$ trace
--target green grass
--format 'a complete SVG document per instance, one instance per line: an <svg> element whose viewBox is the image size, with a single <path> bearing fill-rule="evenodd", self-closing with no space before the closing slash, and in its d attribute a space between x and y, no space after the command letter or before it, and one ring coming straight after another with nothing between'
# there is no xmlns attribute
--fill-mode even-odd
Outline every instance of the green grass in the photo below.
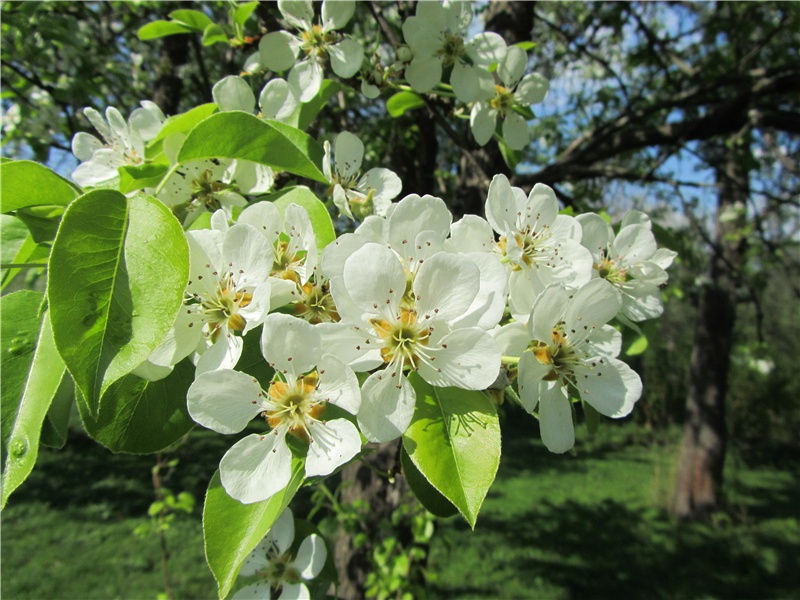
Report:
<svg viewBox="0 0 800 600"><path fill-rule="evenodd" d="M531 418L516 412L504 418L504 448L499 474L472 533L461 519L453 518L441 521L431 549L429 595L433 598L788 598L800 595L800 523L800 488L795 480L797 465L749 465L733 453L727 465L726 507L708 524L677 524L663 512L671 486L678 431L651 433L630 424L605 426L593 439L582 438L575 453L558 457L544 451ZM14 494L2 516L2 590L4 599L154 599L163 591L157 538L139 539L132 530L143 521L153 495L150 472L154 457L112 455L84 437L74 435L64 450L44 450L32 477ZM176 451L181 463L165 483L175 493L187 489L198 500L194 515L177 517L168 533L170 575L176 599L215 597L216 587L203 559L200 511L205 484L231 439L197 431Z"/></svg>

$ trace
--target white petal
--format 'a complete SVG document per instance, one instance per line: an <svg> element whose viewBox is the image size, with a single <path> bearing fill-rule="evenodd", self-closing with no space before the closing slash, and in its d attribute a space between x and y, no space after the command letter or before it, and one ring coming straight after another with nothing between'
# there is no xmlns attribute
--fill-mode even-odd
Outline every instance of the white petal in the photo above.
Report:
<svg viewBox="0 0 800 600"><path fill-rule="evenodd" d="M250 584L238 590L231 598L233 600L270 600L270 594L271 594L269 582L265 580Z"/></svg>
<svg viewBox="0 0 800 600"><path fill-rule="evenodd" d="M489 187L485 210L487 220L495 231L501 235L505 235L516 230L517 215L522 209L505 175L499 174L493 177Z"/></svg>
<svg viewBox="0 0 800 600"><path fill-rule="evenodd" d="M333 242L328 245L323 251L321 262L322 271L325 277L332 280L338 279L342 278L345 262L353 253L367 242L361 235L351 233L347 233L340 236Z"/></svg>
<svg viewBox="0 0 800 600"><path fill-rule="evenodd" d="M501 356L499 348L493 337L487 332L478 328L462 328L449 333L440 340L438 347L432 347L428 351L433 357L429 363L421 363L418 368L419 374L431 385L442 387L454 386L462 389L479 390L486 389L496 380L500 370Z"/></svg>
<svg viewBox="0 0 800 600"><path fill-rule="evenodd" d="M115 180L118 176L117 166L110 166L94 159L80 164L71 174L72 179L81 187L95 186ZM95 158L99 154L103 152L102 148L95 153Z"/></svg>
<svg viewBox="0 0 800 600"><path fill-rule="evenodd" d="M457 98L463 102L466 103L476 101L479 90L479 80L476 72L476 68L471 65L467 65L457 61L453 66L450 78L450 83Z"/></svg>
<svg viewBox="0 0 800 600"><path fill-rule="evenodd" d="M401 262L395 253L384 246L368 242L348 258L343 268L343 281L353 301L365 312L371 314L383 314L388 311L391 315L395 315L406 288L406 279Z"/></svg>
<svg viewBox="0 0 800 600"><path fill-rule="evenodd" d="M621 352L622 337L620 332L612 326L608 325L604 325L596 330L592 335L587 338L587 343L590 347L588 352L602 356L615 357Z"/></svg>
<svg viewBox="0 0 800 600"><path fill-rule="evenodd" d="M417 14L406 19L402 25L402 29L405 41L414 53L415 58L425 58L432 57L441 44L440 33L444 26L441 5L437 2L418 2L417 7ZM420 15L419 13L426 9L432 9L438 11L438 15Z"/></svg>
<svg viewBox="0 0 800 600"><path fill-rule="evenodd" d="M547 449L554 453L563 453L574 447L574 424L573 426L571 404L564 390L557 384L551 382L541 384L542 391L539 403L539 423L542 440Z"/></svg>
<svg viewBox="0 0 800 600"><path fill-rule="evenodd" d="M355 2L351 0L323 0L321 11L323 30L328 31L334 29L341 29L349 22L355 10Z"/></svg>
<svg viewBox="0 0 800 600"><path fill-rule="evenodd" d="M415 247L416 239L420 232L427 231L432 232L432 239L438 240L435 244L440 246L448 234L452 219L452 215L443 200L437 197L426 195L420 197L414 193L405 197L396 204L392 213L388 219L388 234L389 242L393 249L405 259L409 261L420 254L421 249ZM430 247L428 251L439 249Z"/></svg>
<svg viewBox="0 0 800 600"><path fill-rule="evenodd" d="M266 238L254 227L245 223L236 223L226 231L223 243L224 268L230 272L234 281L243 283L264 281L269 275L272 265L272 249L268 244Z"/></svg>
<svg viewBox="0 0 800 600"><path fill-rule="evenodd" d="M271 202L257 202L245 208L239 216L238 223L250 225L260 232L266 239L268 243L271 247L277 239L283 227L283 220L277 207ZM271 253L269 258L272 259Z"/></svg>
<svg viewBox="0 0 800 600"><path fill-rule="evenodd" d="M260 63L272 71L285 71L289 69L294 65L298 50L295 38L289 33L285 31L278 31L265 34L259 42L259 47Z"/></svg>
<svg viewBox="0 0 800 600"><path fill-rule="evenodd" d="M528 208L525 223L533 229L537 231L541 230L545 225L550 226L555 220L558 215L558 203L555 193L551 187L537 182L534 186L528 196Z"/></svg>
<svg viewBox="0 0 800 600"><path fill-rule="evenodd" d="M293 94L303 103L308 102L316 96L321 86L323 78L323 68L315 59L308 59L296 64L289 73L288 79L288 83Z"/></svg>
<svg viewBox="0 0 800 600"><path fill-rule="evenodd" d="M397 196L402 191L402 183L398 175L389 169L383 168L372 168L365 173L358 183L358 188L364 190L374 190L373 203L378 199L384 199L391 200Z"/></svg>
<svg viewBox="0 0 800 600"><path fill-rule="evenodd" d="M289 373L296 377L311 370L316 366L321 354L321 340L319 334L309 322L283 313L272 313L265 318L261 340L261 350L265 358L276 370Z"/></svg>
<svg viewBox="0 0 800 600"><path fill-rule="evenodd" d="M291 509L286 508L275 521L265 537L265 541L274 545L280 554L287 552L293 543L295 534L294 519Z"/></svg>
<svg viewBox="0 0 800 600"><path fill-rule="evenodd" d="M278 8L284 18L292 25L300 29L305 30L310 29L314 14L313 8L311 0L278 0Z"/></svg>
<svg viewBox="0 0 800 600"><path fill-rule="evenodd" d="M297 555L292 564L300 573L301 577L307 580L315 578L321 572L327 558L327 552L324 539L316 534L312 534L303 540L298 550Z"/></svg>
<svg viewBox="0 0 800 600"><path fill-rule="evenodd" d="M109 141L111 137L111 129L101 114L96 109L89 107L83 108L83 113L95 129L105 140Z"/></svg>
<svg viewBox="0 0 800 600"><path fill-rule="evenodd" d="M494 247L494 235L491 227L486 220L476 215L466 215L458 221L452 224L450 230L450 235L446 246L448 250L466 253L470 252L479 253L485 253L492 252Z"/></svg>
<svg viewBox="0 0 800 600"><path fill-rule="evenodd" d="M259 105L263 119L271 119L282 120L287 118L294 113L297 107L297 100L286 81L280 78L273 78L263 88L259 96Z"/></svg>
<svg viewBox="0 0 800 600"><path fill-rule="evenodd" d="M628 415L641 395L642 385L639 375L623 362L614 358L600 357L588 364L576 366L574 370L576 381L576 386L583 400L589 403L600 413L613 418L619 418Z"/></svg>
<svg viewBox="0 0 800 600"><path fill-rule="evenodd" d="M398 369L392 372L388 369L384 369L369 376L362 386L362 402L358 416L359 428L369 441L378 442L386 442L400 437L408 427L413 416L416 396L412 386Z"/></svg>
<svg viewBox="0 0 800 600"><path fill-rule="evenodd" d="M196 364L195 371L196 375L209 371L213 371L219 369L232 369L237 364L243 349L243 338L230 334L227 335L223 333L219 335L217 341L204 351L199 357Z"/></svg>
<svg viewBox="0 0 800 600"><path fill-rule="evenodd" d="M525 324L518 322L512 322L495 329L491 333L495 339L503 356L520 356L527 347L531 340L529 333Z"/></svg>
<svg viewBox="0 0 800 600"><path fill-rule="evenodd" d="M561 320L568 302L568 296L565 290L559 286L554 285L547 288L537 297L533 306L528 324L532 339L550 344L552 337L552 331Z"/></svg>
<svg viewBox="0 0 800 600"><path fill-rule="evenodd" d="M621 298L618 291L604 279L594 279L581 287L574 295L564 315L564 332L571 343L584 339L615 316L621 306Z"/></svg>
<svg viewBox="0 0 800 600"><path fill-rule="evenodd" d="M518 376L517 378L521 403L524 409L533 415L539 402L541 389L542 380L551 370L550 366L540 363L535 357L532 352L524 351L520 356L520 360L518 364Z"/></svg>
<svg viewBox="0 0 800 600"><path fill-rule="evenodd" d="M517 46L510 46L507 50L505 57L500 61L497 72L504 85L508 88L513 88L523 75L527 66L527 53L521 48Z"/></svg>
<svg viewBox="0 0 800 600"><path fill-rule="evenodd" d="M255 107L255 97L249 85L243 78L236 76L227 76L214 85L212 91L212 96L220 111L226 111L239 110L252 113Z"/></svg>
<svg viewBox="0 0 800 600"><path fill-rule="evenodd" d="M234 162L234 170L233 179L239 189L243 194L254 195L264 194L270 190L274 180L274 176L272 171L268 166L251 161L239 159Z"/></svg>
<svg viewBox="0 0 800 600"><path fill-rule="evenodd" d="M73 154L81 161L87 161L91 159L95 151L96 151L104 147L101 141L94 136L84 132L78 132L73 137L71 146Z"/></svg>
<svg viewBox="0 0 800 600"><path fill-rule="evenodd" d="M355 75L361 67L364 56L364 50L361 44L357 41L351 38L346 38L337 44L328 47L328 51L332 70L339 76L343 78L349 78Z"/></svg>
<svg viewBox="0 0 800 600"><path fill-rule="evenodd" d="M325 351L330 353L324 355L318 362L319 382L316 395L319 399L329 402L346 410L352 414L357 414L361 403L359 384L354 372L339 359L333 356L338 354L338 347L325 345Z"/></svg>
<svg viewBox="0 0 800 600"><path fill-rule="evenodd" d="M345 131L338 134L334 142L335 171L345 178L350 178L360 170L363 158L364 150L364 146L357 136Z"/></svg>
<svg viewBox="0 0 800 600"><path fill-rule="evenodd" d="M476 264L464 255L440 252L425 260L413 282L419 321L423 322L429 319L450 321L462 316L474 300L480 288L480 271Z"/></svg>
<svg viewBox="0 0 800 600"><path fill-rule="evenodd" d="M367 372L381 366L384 362L380 354L380 348L377 343L378 338L367 334L365 330L359 327L341 323L323 323L315 326L322 338L323 348L332 353L342 362L355 371L360 372ZM347 409L347 405L342 407ZM365 342L369 339L370 343Z"/></svg>
<svg viewBox="0 0 800 600"><path fill-rule="evenodd" d="M224 369L200 374L191 385L187 393L187 406L190 416L203 426L218 432L228 434L241 431L265 406L260 385L254 378L244 373Z"/></svg>
<svg viewBox="0 0 800 600"><path fill-rule="evenodd" d="M292 253L305 252L305 257L302 265L296 269L300 278L301 284L305 284L311 276L317 264L317 251L316 240L307 210L295 203L291 203L284 209L284 229L289 237L288 251Z"/></svg>
<svg viewBox="0 0 800 600"><path fill-rule="evenodd" d="M659 266L663 269L667 269L672 263L677 256L677 252L664 248L658 248L650 259L650 260Z"/></svg>
<svg viewBox="0 0 800 600"><path fill-rule="evenodd" d="M312 422L309 426L311 439L306 460L305 470L307 477L328 475L354 457L361 450L361 438L354 424L345 419L336 419L325 422Z"/></svg>
<svg viewBox="0 0 800 600"><path fill-rule="evenodd" d="M652 224L650 219L645 213L633 209L626 212L621 221L620 225L620 229L622 229L629 225L635 224L644 226L651 230Z"/></svg>
<svg viewBox="0 0 800 600"><path fill-rule="evenodd" d="M585 247L589 249L595 262L600 262L604 251L607 250L609 244L613 238L613 232L609 224L601 217L594 213L585 213L575 217L581 226L582 232L581 242Z"/></svg>
<svg viewBox="0 0 800 600"><path fill-rule="evenodd" d="M462 316L453 321L453 327L463 327L474 326L487 330L495 326L501 319L506 307L508 280L507 270L496 255L483 252L474 252L466 256L478 266L480 273L480 287L472 303Z"/></svg>
<svg viewBox="0 0 800 600"><path fill-rule="evenodd" d="M495 131L497 116L497 111L487 104L483 103L476 103L473 107L470 114L470 125L473 136L478 144L482 146L488 143Z"/></svg>
<svg viewBox="0 0 800 600"><path fill-rule="evenodd" d="M650 229L642 225L628 225L619 232L613 244L614 252L613 258L621 257L626 264L635 264L641 261L650 259L656 251L657 247L655 239Z"/></svg>
<svg viewBox="0 0 800 600"><path fill-rule="evenodd" d="M243 576L250 576L254 575L260 570L268 565L267 555L271 548L272 544L268 537L265 537L248 555L242 564L239 574Z"/></svg>
<svg viewBox="0 0 800 600"><path fill-rule="evenodd" d="M508 309L514 319L524 323L528 322L536 299L548 286L554 283L549 278L541 277L543 269L523 269L525 270L512 271L509 277L508 300Z"/></svg>
<svg viewBox="0 0 800 600"><path fill-rule="evenodd" d="M370 83L363 79L361 82L361 91L364 96L370 99L376 99L380 94L380 88L375 85Z"/></svg>
<svg viewBox="0 0 800 600"><path fill-rule="evenodd" d="M221 460L219 469L221 482L228 495L244 504L249 504L265 500L285 488L291 478L291 452L285 442L286 429L278 428L264 435L252 434L245 437L228 450Z"/></svg>
<svg viewBox="0 0 800 600"><path fill-rule="evenodd" d="M521 150L529 144L530 140L530 134L526 119L514 111L510 111L505 115L502 127L503 137L507 145L514 150Z"/></svg>
<svg viewBox="0 0 800 600"><path fill-rule="evenodd" d="M244 73L253 74L259 72L267 67L261 63L261 53L258 51L251 53L245 60L242 69Z"/></svg>
<svg viewBox="0 0 800 600"><path fill-rule="evenodd" d="M650 283L638 282L634 280L626 285L621 312L624 316L633 321L637 322L660 316L663 312L663 306L661 296L661 291L658 286Z"/></svg>
<svg viewBox="0 0 800 600"><path fill-rule="evenodd" d="M474 36L465 46L465 51L475 64L480 65L485 67L502 60L506 52L506 44L504 39L496 33L492 32L482 32Z"/></svg>
<svg viewBox="0 0 800 600"><path fill-rule="evenodd" d="M130 137L130 131L128 125L118 109L114 107L108 107L105 112L106 119L108 122L112 132L121 140L128 141Z"/></svg>
<svg viewBox="0 0 800 600"><path fill-rule="evenodd" d="M549 89L549 81L542 76L536 73L532 73L525 76L519 83L514 94L515 99L521 106L527 106L541 102L545 97Z"/></svg>
<svg viewBox="0 0 800 600"><path fill-rule="evenodd" d="M405 68L405 76L408 82L414 90L423 93L430 91L434 87L441 81L442 69L442 62L439 58L432 56L427 57L423 56L416 56L409 65Z"/></svg>
<svg viewBox="0 0 800 600"><path fill-rule="evenodd" d="M302 583L298 583L294 584L290 583L284 583L282 586L282 590L278 600L310 600L310 593L306 585Z"/></svg>

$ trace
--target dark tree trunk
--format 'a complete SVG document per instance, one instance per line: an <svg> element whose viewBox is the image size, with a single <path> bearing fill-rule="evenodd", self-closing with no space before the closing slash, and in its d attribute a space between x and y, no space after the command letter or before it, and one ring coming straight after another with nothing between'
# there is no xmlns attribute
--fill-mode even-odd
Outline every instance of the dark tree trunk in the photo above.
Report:
<svg viewBox="0 0 800 600"><path fill-rule="evenodd" d="M685 419L676 480L670 508L673 515L682 519L705 519L720 503L727 434L725 418L725 403L736 312L737 270L743 251L743 227L749 190L746 150L737 150L735 145L726 149L716 168L718 199L714 244L708 283L701 289L695 327L695 338L690 367L690 377Z"/></svg>
<svg viewBox="0 0 800 600"><path fill-rule="evenodd" d="M178 68L187 63L189 56L189 35L175 35L166 37L161 41L162 47L159 62L157 67L158 77L152 97L153 101L159 106L166 115L172 115L179 112L179 106L183 88L183 81L178 72Z"/></svg>
<svg viewBox="0 0 800 600"><path fill-rule="evenodd" d="M361 524L367 536L366 542L356 549L353 543L353 536L343 529L339 530L333 544L333 553L339 581L337 596L347 600L365 597L365 585L367 576L372 569L370 558L376 543L381 521L390 519L393 512L404 502L408 501L408 488L404 478L400 475L399 454L400 439L392 442L375 446L375 452L365 457L363 462L352 463L343 469L340 502L344 504L351 504L358 500L363 500L368 503L369 509Z"/></svg>

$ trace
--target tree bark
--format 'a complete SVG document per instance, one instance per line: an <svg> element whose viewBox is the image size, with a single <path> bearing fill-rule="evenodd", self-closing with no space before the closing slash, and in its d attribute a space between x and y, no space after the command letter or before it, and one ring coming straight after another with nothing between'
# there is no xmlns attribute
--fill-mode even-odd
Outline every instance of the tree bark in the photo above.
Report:
<svg viewBox="0 0 800 600"><path fill-rule="evenodd" d="M731 144L716 167L718 198L713 256L711 262L708 283L701 290L695 328L695 340L690 366L690 379L676 481L670 508L672 514L681 519L704 520L718 507L721 499L722 480L727 438L725 415L725 402L736 313L737 286L737 270L743 254L744 237L742 233L746 214L746 204L749 193L747 164L748 144Z"/></svg>

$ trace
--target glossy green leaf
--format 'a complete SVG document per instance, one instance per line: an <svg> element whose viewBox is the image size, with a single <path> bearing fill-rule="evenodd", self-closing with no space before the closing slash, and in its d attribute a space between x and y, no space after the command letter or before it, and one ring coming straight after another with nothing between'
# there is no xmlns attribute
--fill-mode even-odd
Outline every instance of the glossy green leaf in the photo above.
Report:
<svg viewBox="0 0 800 600"><path fill-rule="evenodd" d="M46 311L42 318L36 349L31 362L21 397L17 399L14 417L5 427L10 426L7 445L8 453L4 453L4 460L2 476L2 497L0 508L4 507L11 493L26 479L33 469L38 453L41 430L52 401L58 390L65 371L65 366L55 346L49 316ZM4 407L4 421L7 415Z"/></svg>
<svg viewBox="0 0 800 600"><path fill-rule="evenodd" d="M194 379L194 367L190 361L185 360L178 364L170 375L158 381L149 381L130 374L113 383L102 396L96 418L91 413L90 408L82 397L77 398L78 409L85 429L90 436L114 452L122 452L140 454L159 452L182 437L195 425L188 413L186 405L186 394Z"/></svg>
<svg viewBox="0 0 800 600"><path fill-rule="evenodd" d="M494 480L499 464L501 443L499 421L494 404L482 392L431 386L414 373L409 378L416 392L416 406L412 422L403 436L403 446L415 466L434 487L454 505L473 529L479 511L488 490Z"/></svg>
<svg viewBox="0 0 800 600"><path fill-rule="evenodd" d="M41 263L43 268L46 264L49 253L49 247L39 244L34 241L32 236L28 233L16 253L7 255L3 249L2 260L4 264L24 264ZM11 268L2 270L2 280L0 280L0 290L5 289L17 275L29 269ZM5 233L0 231L0 237L4 237ZM8 245L9 253L13 245Z"/></svg>
<svg viewBox="0 0 800 600"><path fill-rule="evenodd" d="M41 435L41 444L56 448L62 448L66 444L70 419L74 402L74 383L66 371L62 378L59 388L54 397L43 424Z"/></svg>
<svg viewBox="0 0 800 600"><path fill-rule="evenodd" d="M646 351L648 347L648 340L645 334L642 333L629 345L625 352L625 356L634 356L639 355Z"/></svg>
<svg viewBox="0 0 800 600"><path fill-rule="evenodd" d="M301 130L305 131L325 106L333 95L340 89L340 85L336 81L324 79L317 95L308 102L300 104L297 110L292 116L288 123Z"/></svg>
<svg viewBox="0 0 800 600"><path fill-rule="evenodd" d="M52 249L48 269L48 296L56 344L78 389L89 403L92 414L96 415L100 398L110 385L137 367L163 339L173 322L181 303L188 276L188 248L181 226L167 208L155 199L142 195L127 198L117 191L98 189L81 196L67 208Z"/></svg>
<svg viewBox="0 0 800 600"><path fill-rule="evenodd" d="M41 320L40 307L43 297L43 293L27 290L23 290L0 297L0 359L2 363L2 377L0 381L0 443L3 458L8 455L7 444L15 421L18 405L24 389L39 333Z"/></svg>
<svg viewBox="0 0 800 600"><path fill-rule="evenodd" d="M179 162L217 157L249 160L321 182L328 182L321 170L324 149L313 138L295 128L276 121L263 120L242 111L228 111L211 116L198 124L189 134L178 155Z"/></svg>
<svg viewBox="0 0 800 600"><path fill-rule="evenodd" d="M139 28L137 35L140 40L146 41L177 34L193 33L193 29L181 23L173 21L158 20L147 24Z"/></svg>
<svg viewBox="0 0 800 600"><path fill-rule="evenodd" d="M150 142L151 145L160 141L172 134L177 133L187 133L196 125L219 110L214 102L200 105L191 109L186 112L172 116L167 119L158 135Z"/></svg>
<svg viewBox="0 0 800 600"><path fill-rule="evenodd" d="M170 167L166 164L150 163L136 166L123 166L118 168L120 178L119 187L119 191L125 194L130 192L148 187L156 188Z"/></svg>
<svg viewBox="0 0 800 600"><path fill-rule="evenodd" d="M170 12L168 16L173 20L181 23L197 31L203 31L205 28L213 23L207 15L197 10L187 9L179 9Z"/></svg>
<svg viewBox="0 0 800 600"><path fill-rule="evenodd" d="M415 466L405 450L401 448L401 462L403 473L409 486L416 497L425 508L434 515L441 517L449 517L458 512L456 507L435 488L434 488Z"/></svg>
<svg viewBox="0 0 800 600"><path fill-rule="evenodd" d="M530 50L536 47L536 43L531 41L523 41L515 44L514 45L526 51Z"/></svg>
<svg viewBox="0 0 800 600"><path fill-rule="evenodd" d="M245 558L263 538L283 511L287 507L304 480L304 460L294 457L292 467L292 477L284 490L264 501L251 504L243 504L227 495L221 484L218 471L214 475L207 490L203 512L203 528L206 559L218 585L219 597L224 598L229 594Z"/></svg>
<svg viewBox="0 0 800 600"><path fill-rule="evenodd" d="M415 93L407 91L401 91L391 96L386 102L386 107L389 114L395 118L402 116L405 112L419 108L424 106L424 100Z"/></svg>
<svg viewBox="0 0 800 600"><path fill-rule="evenodd" d="M308 213L314 231L318 249L321 250L334 240L336 236L330 214L325 206L310 189L304 186L296 186L294 187L286 188L268 198L269 201L273 201L282 213L289 204L294 203L304 208Z"/></svg>
<svg viewBox="0 0 800 600"><path fill-rule="evenodd" d="M511 149L501 138L497 138L498 146L504 161L509 168L513 170L521 160L522 156L521 151Z"/></svg>
<svg viewBox="0 0 800 600"><path fill-rule="evenodd" d="M240 26L243 26L258 5L258 1L253 1L249 2L245 2L237 5L235 10L233 13L233 21Z"/></svg>
<svg viewBox="0 0 800 600"><path fill-rule="evenodd" d="M54 238L64 211L64 206L33 206L31 207L23 208L16 211L16 216L23 221L30 232L35 243L51 242Z"/></svg>
<svg viewBox="0 0 800 600"><path fill-rule="evenodd" d="M219 26L212 23L207 26L203 32L201 40L204 46L209 46L219 42L228 44L228 37L224 30Z"/></svg>
<svg viewBox="0 0 800 600"><path fill-rule="evenodd" d="M28 207L38 206L67 205L79 194L79 188L43 165L32 161L22 160L5 162L0 165L0 212L5 213Z"/></svg>

